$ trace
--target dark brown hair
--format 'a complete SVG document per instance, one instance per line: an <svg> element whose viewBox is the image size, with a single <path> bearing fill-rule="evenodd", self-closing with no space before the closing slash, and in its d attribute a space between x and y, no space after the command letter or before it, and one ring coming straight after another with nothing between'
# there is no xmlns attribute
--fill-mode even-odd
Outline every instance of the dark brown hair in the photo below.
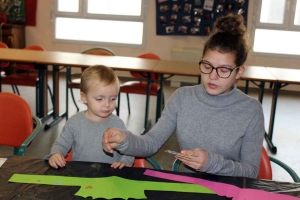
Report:
<svg viewBox="0 0 300 200"><path fill-rule="evenodd" d="M235 53L235 63L237 67L243 65L247 58L248 53L250 49L247 39L247 33L245 25L243 24L244 20L243 15L229 14L222 17L217 20L214 25L214 30L204 45L203 56L208 49L217 50L222 53Z"/></svg>
<svg viewBox="0 0 300 200"><path fill-rule="evenodd" d="M88 90L89 85L89 81L94 80L96 80L100 82L100 83L104 83L106 85L117 84L119 87L119 80L117 76L112 69L103 65L93 65L84 70L81 76L81 78L80 91L86 94Z"/></svg>

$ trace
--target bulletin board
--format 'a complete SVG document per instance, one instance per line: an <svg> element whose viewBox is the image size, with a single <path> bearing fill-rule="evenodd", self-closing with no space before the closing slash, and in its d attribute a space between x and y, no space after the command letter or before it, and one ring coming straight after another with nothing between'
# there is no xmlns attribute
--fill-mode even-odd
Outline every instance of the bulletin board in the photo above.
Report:
<svg viewBox="0 0 300 200"><path fill-rule="evenodd" d="M205 36L209 35L213 28L214 21L220 17L226 15L230 13L235 13L240 14L244 17L245 21L245 25L247 26L248 2L250 0L156 0L156 29L157 35L184 35Z"/></svg>
<svg viewBox="0 0 300 200"><path fill-rule="evenodd" d="M25 0L1 0L0 5L0 22L3 23L11 23L20 24L25 23L26 18L25 17Z"/></svg>

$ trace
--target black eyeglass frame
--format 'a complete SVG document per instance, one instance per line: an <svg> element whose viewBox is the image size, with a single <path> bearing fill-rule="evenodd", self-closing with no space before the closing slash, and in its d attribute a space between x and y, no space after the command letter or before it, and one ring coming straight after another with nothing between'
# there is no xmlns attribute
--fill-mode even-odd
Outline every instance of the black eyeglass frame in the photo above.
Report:
<svg viewBox="0 0 300 200"><path fill-rule="evenodd" d="M215 67L210 64L211 63L206 62L203 60L202 59L199 63L199 68L201 72L201 73L205 74L209 74L212 73L213 70L216 70L217 74L220 78L222 78L226 79L230 77L233 71L239 68L241 66L234 67L236 68L224 67L226 66L220 67ZM228 77L221 77L218 72L218 69L222 69L220 68L225 68L229 70L230 71L230 75L229 73ZM211 67L211 71L208 73L203 72L201 69L201 65L203 62Z"/></svg>

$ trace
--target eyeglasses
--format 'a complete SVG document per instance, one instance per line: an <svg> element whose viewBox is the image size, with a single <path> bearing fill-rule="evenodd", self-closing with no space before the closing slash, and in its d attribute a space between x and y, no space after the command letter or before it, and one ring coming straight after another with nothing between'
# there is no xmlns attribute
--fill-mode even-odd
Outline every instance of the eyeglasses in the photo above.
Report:
<svg viewBox="0 0 300 200"><path fill-rule="evenodd" d="M214 67L209 63L205 61L201 60L199 63L199 67L201 72L204 74L209 74L214 70L216 70L217 74L220 78L227 78L231 76L232 71L237 69L241 66L238 66L234 68L228 67L230 66Z"/></svg>

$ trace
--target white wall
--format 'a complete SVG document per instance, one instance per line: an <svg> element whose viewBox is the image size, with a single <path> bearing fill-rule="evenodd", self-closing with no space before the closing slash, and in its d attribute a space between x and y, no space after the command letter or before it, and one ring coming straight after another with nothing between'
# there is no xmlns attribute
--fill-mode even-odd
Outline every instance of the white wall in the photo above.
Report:
<svg viewBox="0 0 300 200"><path fill-rule="evenodd" d="M202 47L206 37L188 36L156 36L156 10L155 8L156 0L148 0L148 6L146 42L145 48L130 48L114 46L106 46L113 50L118 56L136 56L139 54L146 52L154 52L160 56L163 60L172 60L172 49L177 46L190 47L195 47L197 48ZM37 25L34 27L26 27L26 45L38 44L43 46L46 50L53 51L82 52L80 51L96 46L77 44L63 43L53 42L53 25L51 19L51 11L53 4L53 0L38 0L37 17ZM270 66L274 67L299 68L299 59L293 58L271 57L253 55L251 51L246 64L249 65ZM255 0L249 0L248 27L249 34L252 33L252 23L254 12ZM250 44L253 37L250 35Z"/></svg>

